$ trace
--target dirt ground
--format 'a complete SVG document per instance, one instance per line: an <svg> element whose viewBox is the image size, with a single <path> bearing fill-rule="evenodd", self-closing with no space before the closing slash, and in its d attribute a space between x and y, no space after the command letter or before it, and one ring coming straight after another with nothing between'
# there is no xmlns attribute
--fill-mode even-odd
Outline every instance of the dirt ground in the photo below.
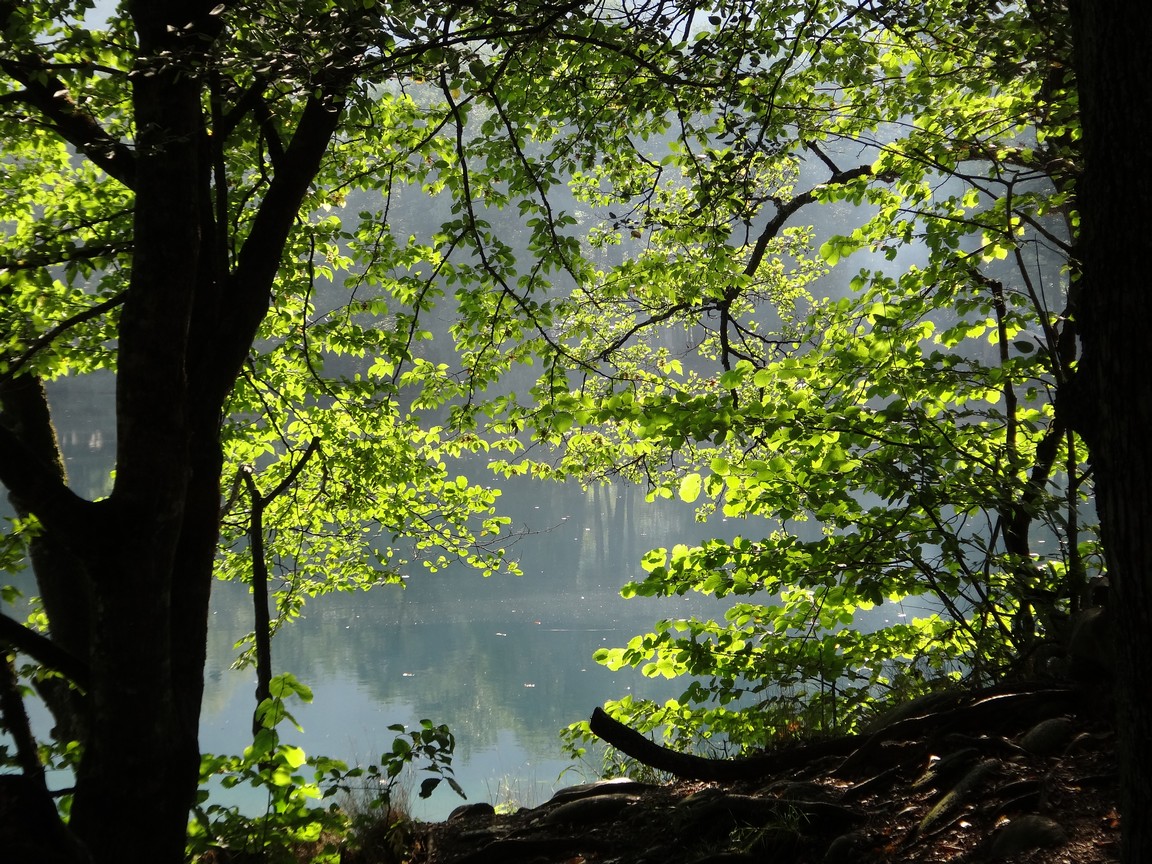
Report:
<svg viewBox="0 0 1152 864"><path fill-rule="evenodd" d="M464 805L444 822L410 825L402 855L368 850L346 856L354 864L407 860L415 864L736 864L759 861L778 864L912 864L1007 861L1019 864L1102 864L1119 860L1115 735L1099 717L1099 705L1080 691L1047 685L1021 685L1007 690L953 695L913 706L864 735L809 743L729 764L734 777L707 780L680 778L664 784L637 783L624 778L565 789L541 806L498 815L488 804ZM683 769L706 774L712 769L700 765Z"/></svg>

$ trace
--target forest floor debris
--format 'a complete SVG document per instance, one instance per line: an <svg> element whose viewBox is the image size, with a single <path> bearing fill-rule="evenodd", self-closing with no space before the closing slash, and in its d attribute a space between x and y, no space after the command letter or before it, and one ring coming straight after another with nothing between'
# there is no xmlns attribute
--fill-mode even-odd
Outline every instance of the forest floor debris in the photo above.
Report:
<svg viewBox="0 0 1152 864"><path fill-rule="evenodd" d="M1077 690L1042 685L1005 691L961 694L920 703L865 735L802 744L760 756L762 771L724 780L677 779L665 784L638 783L624 778L563 789L541 806L500 814L489 804L465 804L443 822L411 824L407 860L415 864L720 864L768 861L790 864L923 864L930 862L1013 862L1017 864L1103 864L1118 861L1120 834L1114 733L1100 717L1100 705ZM346 860L358 864L381 864L349 853Z"/></svg>

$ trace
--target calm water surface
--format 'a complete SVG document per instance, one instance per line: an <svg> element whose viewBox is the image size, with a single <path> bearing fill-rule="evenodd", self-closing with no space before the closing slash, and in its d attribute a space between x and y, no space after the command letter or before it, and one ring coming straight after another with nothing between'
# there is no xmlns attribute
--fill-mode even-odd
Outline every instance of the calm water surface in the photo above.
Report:
<svg viewBox="0 0 1152 864"><path fill-rule="evenodd" d="M457 738L455 774L471 800L488 800L510 794L525 804L540 803L558 786L581 781L579 772L561 773L571 766L560 750L558 732L566 724L588 717L596 706L629 693L667 698L684 687L626 671L612 673L591 661L597 647L622 645L662 616L722 613L723 606L712 598L692 597L671 601L623 600L617 595L622 584L643 575L637 563L647 549L670 542L696 542L715 533L715 527L696 523L690 508L665 502L647 506L640 491L629 487L584 490L519 480L506 485L507 511L518 525L538 531L515 547L524 575L483 577L464 567L431 574L416 569L403 586L383 586L366 593L331 595L308 602L304 619L283 630L273 642L274 669L291 672L315 690L315 702L294 712L305 732L291 737L308 751L360 762L373 760L392 743L391 723L415 724L423 717L450 726ZM251 627L250 598L243 586L219 584L215 594L201 745L210 752L234 752L246 743L253 701L253 675L231 669L233 643ZM426 802L415 802L416 816L440 819L461 800L444 788Z"/></svg>
<svg viewBox="0 0 1152 864"><path fill-rule="evenodd" d="M644 502L643 491L629 486L578 487L517 478L495 483L505 490L500 504L517 529L529 532L512 550L525 575L485 577L463 566L432 574L415 565L403 585L382 586L365 593L332 595L308 601L303 619L283 629L273 641L273 672L290 672L314 690L314 703L290 708L305 731L288 730L284 737L310 753L368 765L392 746L391 724L417 725L422 718L449 725L457 738L454 771L470 800L510 800L529 806L546 800L553 790L590 777L598 765L573 766L562 751L558 732L569 723L589 717L596 705L629 694L662 699L677 696L685 684L647 679L631 669L613 673L591 660L597 648L624 645L632 636L649 631L659 617L722 616L725 603L709 597L622 600L619 588L644 576L638 562L650 548L767 531L766 525L714 517L709 523L696 522L692 508L677 501ZM212 601L201 744L205 752L238 753L250 742L255 680L253 669L234 670L235 643L252 629L251 597L244 585L216 583ZM114 446L110 377L93 383L57 385L52 394L72 484L83 495L105 494ZM413 800L413 814L422 819L441 819L462 801L445 787L426 801ZM226 799L256 813L264 804L255 790L233 790ZM901 609L875 610L876 624ZM36 715L42 734L49 726L42 710ZM481 480L483 465L470 472Z"/></svg>
<svg viewBox="0 0 1152 864"><path fill-rule="evenodd" d="M644 503L642 490L627 486L582 488L517 478L495 482L505 490L500 503L516 528L531 532L511 549L525 575L485 577L463 566L432 574L415 565L404 584L309 600L303 619L283 629L273 641L273 672L291 672L315 691L314 703L291 708L305 731L284 736L309 752L366 764L391 747L391 724L415 725L423 718L449 725L457 739L455 774L471 801L512 797L527 806L545 800L554 788L580 781L596 765L574 766L562 754L558 733L567 724L587 717L606 700L630 694L666 698L678 694L684 685L647 679L627 669L613 674L591 660L596 648L622 645L662 617L722 614L721 602L697 596L672 600L621 599L617 592L627 582L644 576L637 563L648 549L733 533L751 526L718 518L708 525L696 522L692 508L679 502ZM254 671L233 669L234 644L252 628L251 598L245 586L218 582L214 588L201 742L205 752L238 753L251 741ZM112 379L54 387L52 397L72 485L85 496L105 494L115 441L110 414ZM440 819L461 801L444 787L426 801L413 801L415 816ZM252 791L232 793L247 811L259 810L262 799ZM48 728L43 710L38 715L41 733ZM471 472L479 480L483 465Z"/></svg>

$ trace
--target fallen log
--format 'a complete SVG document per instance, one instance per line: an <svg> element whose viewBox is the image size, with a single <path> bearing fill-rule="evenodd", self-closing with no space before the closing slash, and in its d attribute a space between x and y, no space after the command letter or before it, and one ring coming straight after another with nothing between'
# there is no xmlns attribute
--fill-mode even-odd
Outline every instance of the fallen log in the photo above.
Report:
<svg viewBox="0 0 1152 864"><path fill-rule="evenodd" d="M976 730L1003 734L1008 726L1018 731L1075 703L1075 691L1068 688L1014 683L980 690L937 694L926 702L926 709L892 719L867 734L853 734L809 741L760 754L736 759L715 759L675 751L656 743L610 716L599 707L595 709L590 720L590 730L599 738L628 756L650 767L684 779L724 782L764 778L828 757L844 758L840 772L857 769L865 762L885 761L881 749L886 742L914 740L933 733L939 735L949 731Z"/></svg>
<svg viewBox="0 0 1152 864"><path fill-rule="evenodd" d="M726 782L761 778L828 756L844 756L853 751L859 743L859 737L854 735L830 740L819 741L759 755L733 759L716 759L678 752L658 744L613 718L598 707L594 711L590 720L590 729L596 736L623 753L650 767L684 779Z"/></svg>

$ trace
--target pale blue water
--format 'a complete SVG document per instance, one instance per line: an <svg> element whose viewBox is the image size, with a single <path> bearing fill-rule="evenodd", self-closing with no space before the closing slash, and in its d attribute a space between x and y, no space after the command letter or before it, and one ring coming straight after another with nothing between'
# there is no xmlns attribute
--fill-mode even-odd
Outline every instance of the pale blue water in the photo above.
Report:
<svg viewBox="0 0 1152 864"><path fill-rule="evenodd" d="M683 685L644 677L627 669L614 674L592 662L598 647L622 645L660 617L721 613L723 604L699 595L675 600L621 600L619 587L643 576L637 562L650 548L736 532L736 526L718 518L708 525L696 522L692 508L675 500L645 504L642 490L629 486L582 488L517 478L503 483L503 504L515 527L531 532L512 549L525 575L484 577L462 566L431 574L416 566L404 586L385 586L364 594L328 596L309 601L304 619L282 630L273 642L273 672L291 672L314 690L315 701L293 711L305 731L285 736L309 752L368 764L392 745L391 723L415 724L424 717L450 726L457 738L455 774L471 801L512 797L527 805L545 800L554 788L582 780L563 756L558 735L564 725L588 717L596 706L629 693L665 698L678 694ZM251 598L244 586L218 583L214 590L201 744L206 752L237 753L249 743L254 684L253 670L233 670L234 645L251 627ZM107 492L115 429L109 413L112 378L55 387L53 394L62 445L73 486L89 497ZM461 801L444 787L428 801L414 801L415 816L440 819ZM262 799L251 791L235 791L246 810L258 810ZM31 707L41 732L49 726L44 710ZM26 591L35 593L28 578L22 578Z"/></svg>
<svg viewBox="0 0 1152 864"><path fill-rule="evenodd" d="M309 602L305 618L278 634L273 646L275 670L290 671L315 690L315 702L295 713L306 732L290 737L306 750L352 761L370 761L391 744L390 723L414 724L424 717L450 726L457 738L456 775L471 800L490 800L510 785L524 804L545 800L554 788L580 781L562 754L558 734L563 725L588 717L596 706L629 693L664 698L678 694L684 685L646 678L627 669L614 673L593 663L592 654L598 647L622 645L662 616L722 613L720 601L698 596L667 601L623 600L617 594L624 582L643 575L637 563L647 549L670 542L694 542L716 533L716 526L697 524L689 507L668 502L646 505L639 489L609 486L585 493L577 487L539 487L517 480L505 499L520 502L513 520L534 530L558 526L524 540L517 548L524 575L484 577L463 567L432 574L416 571L403 588L388 585L364 594L330 596ZM208 751L232 751L244 745L253 703L253 674L230 670L231 645L248 625L250 599L240 586L222 585L215 595L202 745ZM441 818L461 800L444 788L426 802L413 802L418 817Z"/></svg>

